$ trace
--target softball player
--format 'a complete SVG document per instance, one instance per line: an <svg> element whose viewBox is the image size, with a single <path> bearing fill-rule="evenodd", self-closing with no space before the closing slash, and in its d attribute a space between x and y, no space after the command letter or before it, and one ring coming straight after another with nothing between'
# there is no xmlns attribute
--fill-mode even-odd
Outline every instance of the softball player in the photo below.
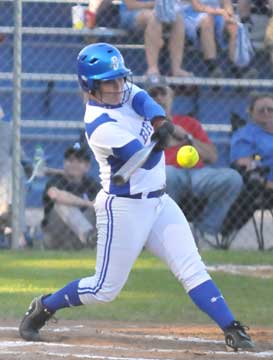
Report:
<svg viewBox="0 0 273 360"><path fill-rule="evenodd" d="M125 284L133 264L144 247L163 260L182 284L194 303L217 323L224 332L227 345L236 350L240 348L250 348L254 346L244 327L234 318L225 301L223 296L209 276L198 252L188 223L178 206L165 192L165 162L163 149L169 144L174 144L175 128L169 121L165 121L165 111L147 93L129 81L131 72L124 64L123 57L115 47L105 43L99 43L86 46L78 55L78 76L81 87L90 96L86 107L85 120L86 138L99 164L102 189L97 196L95 203L98 235L96 270L94 275L73 281L53 294L44 295L34 299L21 322L19 331L22 338L32 341L41 341L39 331L56 311L62 308L83 305L108 302L114 300ZM156 139L158 144L155 150L143 166L136 171L124 186L116 186L112 181L112 175L136 152L150 143L151 139Z"/></svg>

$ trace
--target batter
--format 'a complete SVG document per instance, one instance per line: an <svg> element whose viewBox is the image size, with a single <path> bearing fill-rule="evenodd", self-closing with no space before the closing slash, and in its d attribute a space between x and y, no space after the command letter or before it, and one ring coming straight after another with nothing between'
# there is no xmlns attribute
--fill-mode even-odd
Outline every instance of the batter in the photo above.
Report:
<svg viewBox="0 0 273 360"><path fill-rule="evenodd" d="M87 140L99 164L102 189L97 196L95 203L98 236L97 249L96 270L94 275L73 281L53 294L43 295L33 300L20 325L19 331L22 338L32 341L41 341L39 331L56 311L62 308L113 301L124 286L134 263L144 247L166 263L196 305L216 322L224 332L227 345L235 350L239 348L250 348L254 346L244 327L234 317L220 292L208 274L199 254L188 223L179 207L165 192L165 168L164 147L177 143L175 126L165 119L165 111L147 93L129 81L131 72L125 65L121 53L114 47L103 42L86 46L78 55L78 72L79 82L84 92L88 94L88 101L84 120ZM154 138L159 142L153 153L143 166L136 171L124 186L115 186L111 179L113 174L137 151L148 145Z"/></svg>

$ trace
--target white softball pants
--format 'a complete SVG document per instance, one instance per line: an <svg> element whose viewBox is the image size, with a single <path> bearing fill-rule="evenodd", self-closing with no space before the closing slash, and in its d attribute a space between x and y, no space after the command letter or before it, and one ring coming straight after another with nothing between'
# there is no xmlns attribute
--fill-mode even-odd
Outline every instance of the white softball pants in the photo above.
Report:
<svg viewBox="0 0 273 360"><path fill-rule="evenodd" d="M144 247L165 262L176 277L183 285L187 292L204 282L211 279L199 254L188 223L182 212L173 200L166 194L157 198L132 199L113 196L100 191L97 197L95 206L96 210L98 235L96 267L95 275L81 279L79 283L78 292L81 302L87 304L112 301L119 293L125 284L134 263Z"/></svg>

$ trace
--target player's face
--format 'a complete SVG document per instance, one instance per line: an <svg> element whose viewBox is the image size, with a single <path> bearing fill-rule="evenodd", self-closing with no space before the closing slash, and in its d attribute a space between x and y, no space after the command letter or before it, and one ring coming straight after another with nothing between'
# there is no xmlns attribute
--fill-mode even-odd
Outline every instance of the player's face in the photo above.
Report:
<svg viewBox="0 0 273 360"><path fill-rule="evenodd" d="M114 105L116 105L121 104L124 96L125 86L125 79L123 78L119 78L117 79L116 79L105 81L100 82L100 87L98 92L99 98L98 96L99 101L105 104Z"/></svg>
<svg viewBox="0 0 273 360"><path fill-rule="evenodd" d="M251 114L256 123L257 123L263 126L264 125L269 125L270 122L273 127L273 99L268 97L257 99L255 103Z"/></svg>

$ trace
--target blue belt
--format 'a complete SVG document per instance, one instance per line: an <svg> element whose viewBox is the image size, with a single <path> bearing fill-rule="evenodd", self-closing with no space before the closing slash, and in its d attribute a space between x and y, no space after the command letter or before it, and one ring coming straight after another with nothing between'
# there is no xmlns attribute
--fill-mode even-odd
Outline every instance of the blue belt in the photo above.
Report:
<svg viewBox="0 0 273 360"><path fill-rule="evenodd" d="M156 198L162 196L165 192L165 188L159 190L148 192L150 193L144 194L146 193L129 194L123 194L117 195L115 196L122 197L130 198L134 199L151 198Z"/></svg>

